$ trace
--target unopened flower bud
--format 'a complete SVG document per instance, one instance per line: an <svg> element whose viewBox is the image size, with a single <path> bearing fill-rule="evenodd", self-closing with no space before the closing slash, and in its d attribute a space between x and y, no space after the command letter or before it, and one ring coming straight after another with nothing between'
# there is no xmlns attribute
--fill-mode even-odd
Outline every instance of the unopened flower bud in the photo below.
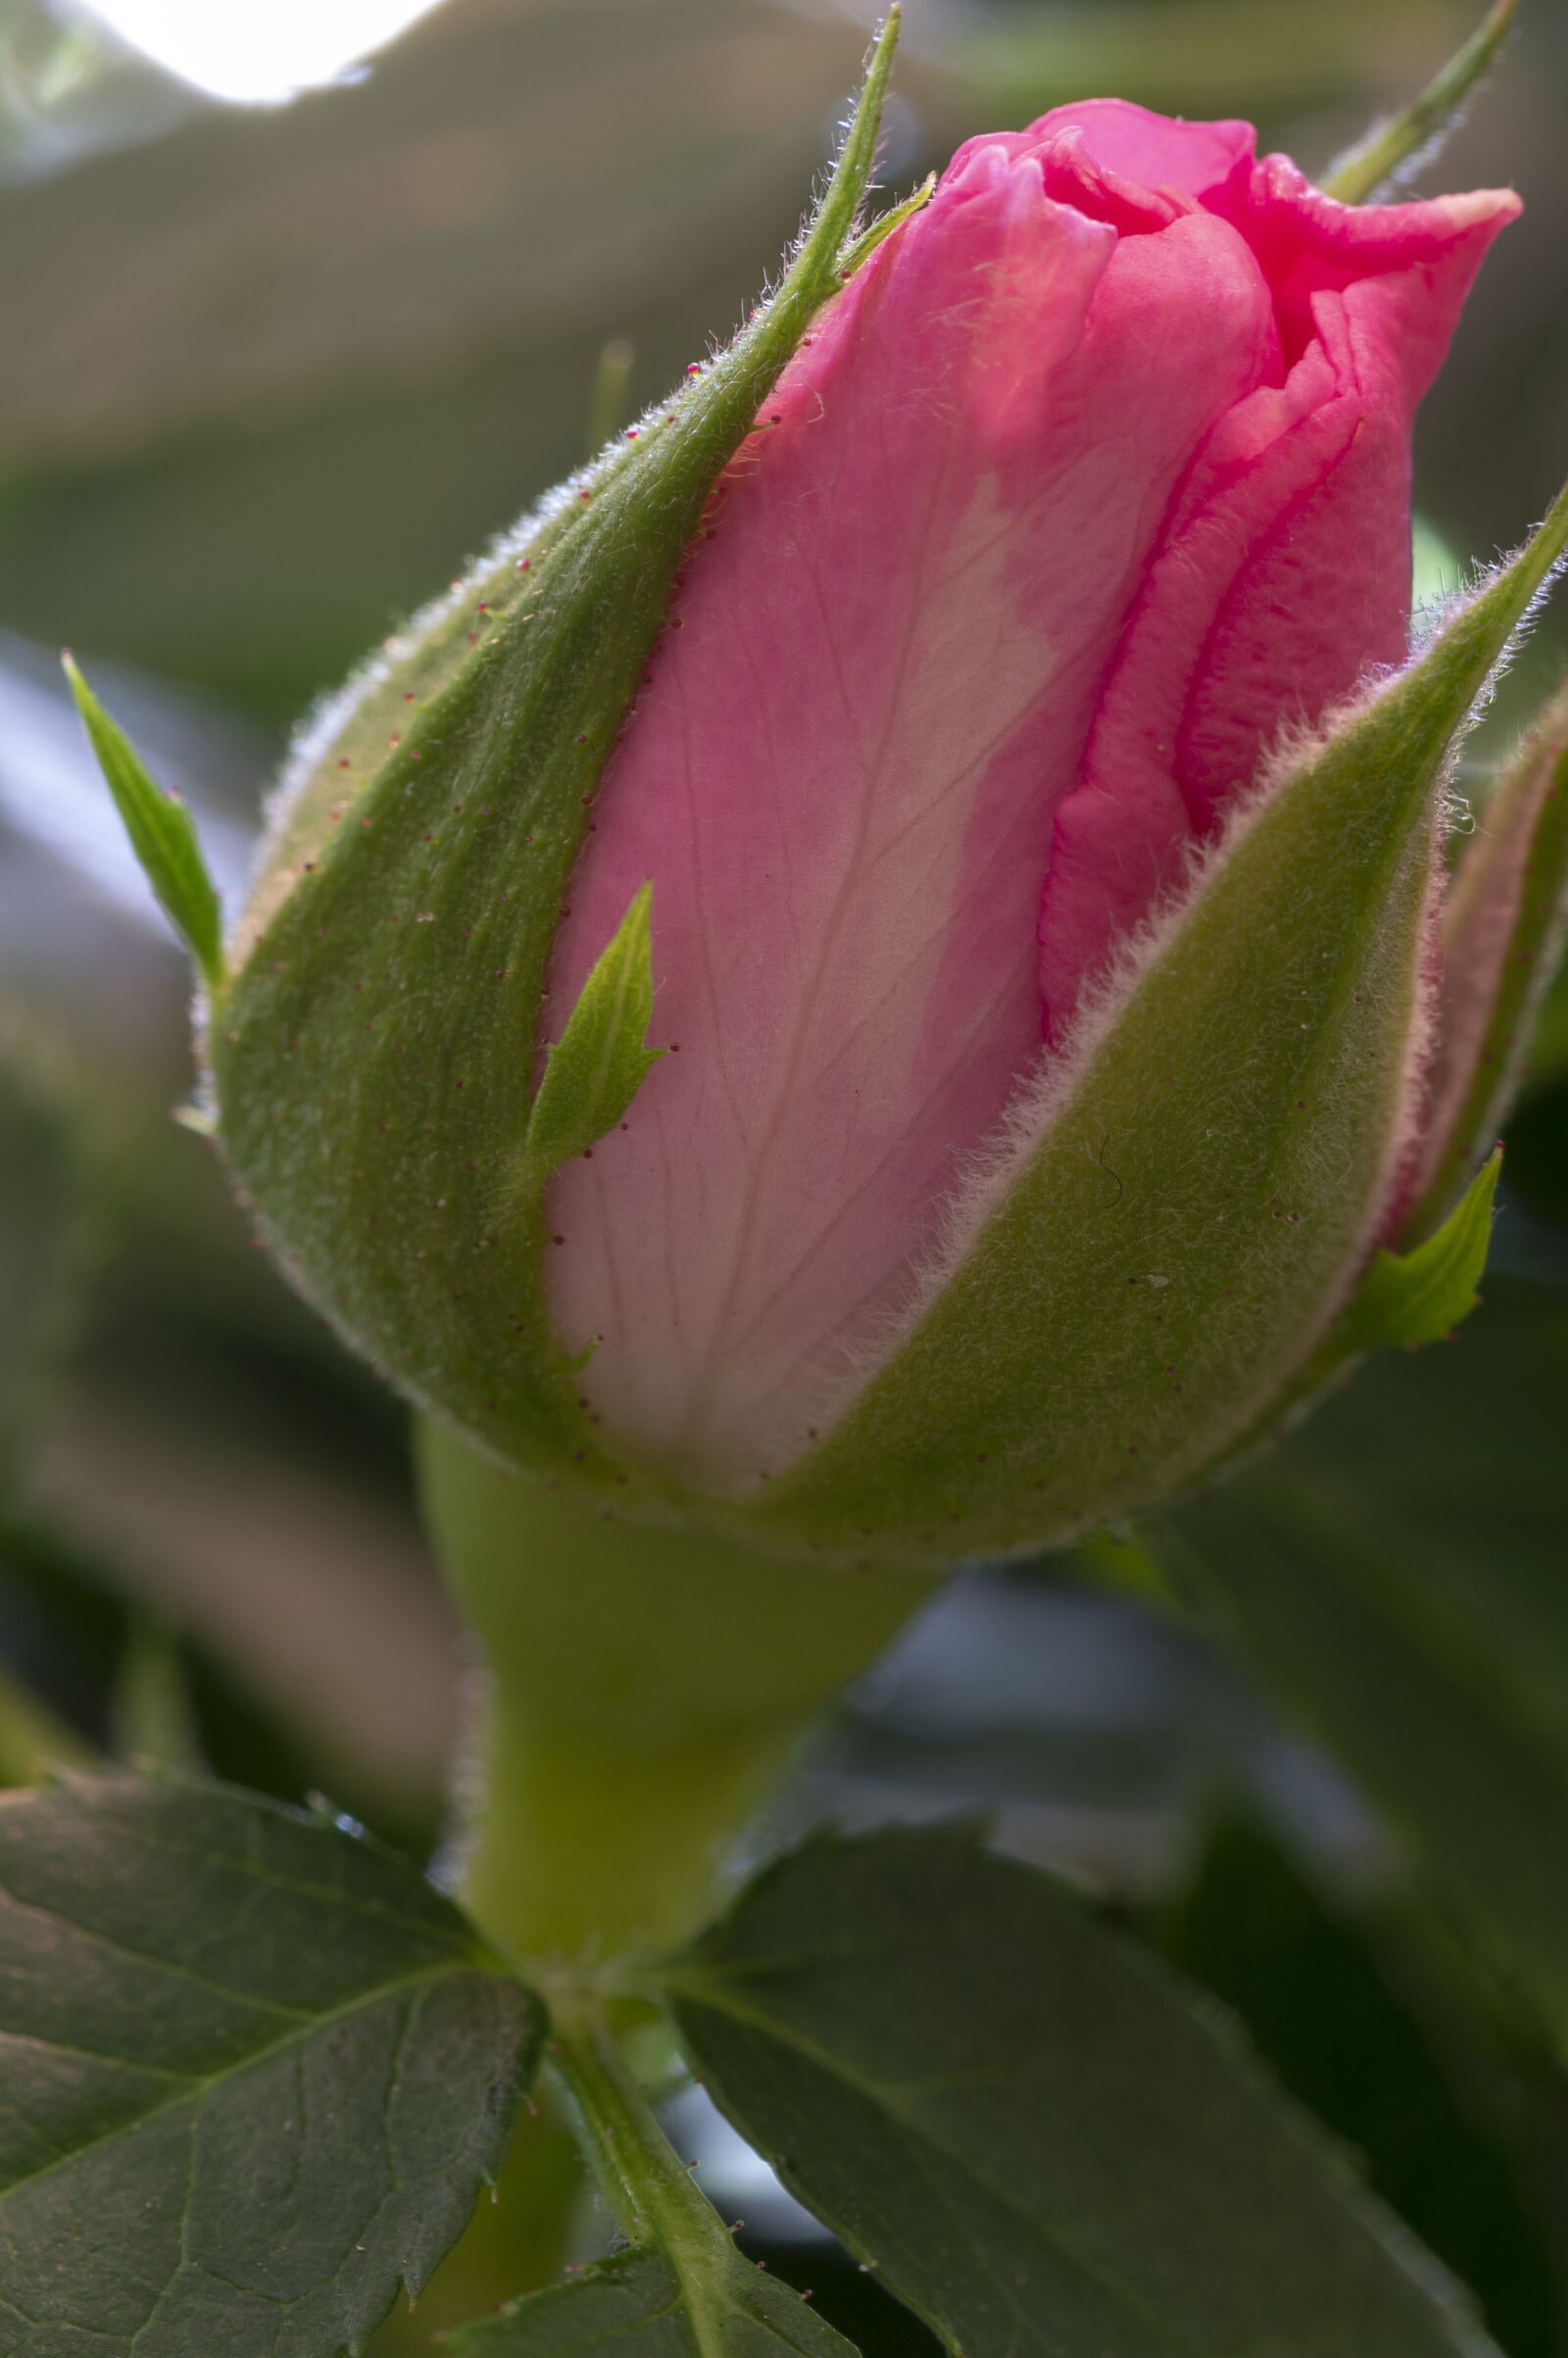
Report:
<svg viewBox="0 0 1568 2358"><path fill-rule="evenodd" d="M1568 530L1564 511L1407 665L1411 424L1488 245L1518 208L1506 192L1355 209L1322 194L1238 123L1185 123L1101 100L964 146L928 199L846 250L869 160L885 49L837 178L790 278L741 340L394 644L305 739L212 1021L220 1137L265 1228L303 1288L412 1399L492 1455L651 1515L690 1515L780 1547L930 1562L1047 1544L1151 1499L1212 1464L1288 1403L1447 1149L1427 1146L1466 1014L1431 985L1450 753ZM1452 968L1494 997L1498 966L1462 951Z"/></svg>

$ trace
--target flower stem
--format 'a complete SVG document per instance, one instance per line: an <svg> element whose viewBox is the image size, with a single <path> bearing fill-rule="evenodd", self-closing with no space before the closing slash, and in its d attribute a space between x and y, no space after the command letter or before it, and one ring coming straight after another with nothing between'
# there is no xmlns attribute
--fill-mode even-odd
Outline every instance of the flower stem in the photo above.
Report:
<svg viewBox="0 0 1568 2358"><path fill-rule="evenodd" d="M419 1439L426 1517L456 1594L484 1650L487 1684L467 1802L465 1900L484 1932L514 1959L606 1957L685 1938L710 1910L725 1852L825 1701L871 1662L931 1591L932 1575L881 1568L850 1570L754 1552L726 1537L612 1518L593 1499L504 1473L432 1425Z"/></svg>

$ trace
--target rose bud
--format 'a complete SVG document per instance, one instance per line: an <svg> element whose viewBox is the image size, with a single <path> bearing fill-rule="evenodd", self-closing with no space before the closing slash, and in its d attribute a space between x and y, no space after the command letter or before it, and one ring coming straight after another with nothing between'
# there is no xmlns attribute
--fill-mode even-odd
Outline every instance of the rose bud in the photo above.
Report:
<svg viewBox="0 0 1568 2358"><path fill-rule="evenodd" d="M741 339L394 643L303 739L208 1028L220 1142L265 1230L304 1292L423 1409L487 1454L645 1517L693 1520L789 1552L931 1564L1054 1543L1189 1482L1279 1417L1331 1356L1410 1333L1408 1244L1468 1265L1487 1228L1483 1196L1444 1226L1496 1121L1470 1084L1509 962L1461 939L1440 990L1434 950L1451 752L1564 541L1564 510L1408 663L1411 425L1489 244L1518 208L1507 192L1351 208L1320 192L1239 123L1178 123L1103 99L965 145L934 190L851 247L887 45L837 176L790 276ZM1489 945L1511 927L1540 799L1509 803L1512 854L1481 884Z"/></svg>

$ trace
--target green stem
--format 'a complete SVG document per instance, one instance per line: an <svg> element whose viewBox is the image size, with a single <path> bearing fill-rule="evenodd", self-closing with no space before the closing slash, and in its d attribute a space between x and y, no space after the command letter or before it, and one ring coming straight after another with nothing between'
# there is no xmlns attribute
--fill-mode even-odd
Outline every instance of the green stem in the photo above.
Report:
<svg viewBox="0 0 1568 2358"><path fill-rule="evenodd" d="M488 1677L469 1793L465 1902L492 1940L514 1958L605 1957L682 1940L711 1908L722 1859L811 1721L840 1686L865 1668L931 1591L931 1574L846 1568L753 1552L727 1537L613 1518L593 1498L504 1473L429 1424L419 1438L425 1515L458 1598L482 1646Z"/></svg>
<svg viewBox="0 0 1568 2358"><path fill-rule="evenodd" d="M634 2244L657 2243L667 2252L686 2285L709 2265L718 2219L657 2123L639 2083L603 2016L594 2011L559 2007L554 2014L554 2073L578 2122L581 2142L625 2237Z"/></svg>

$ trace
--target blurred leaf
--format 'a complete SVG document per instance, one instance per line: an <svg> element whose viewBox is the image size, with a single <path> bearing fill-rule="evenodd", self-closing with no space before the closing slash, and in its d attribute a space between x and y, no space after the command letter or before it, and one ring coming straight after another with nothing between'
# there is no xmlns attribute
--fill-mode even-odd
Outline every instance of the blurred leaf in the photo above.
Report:
<svg viewBox="0 0 1568 2358"><path fill-rule="evenodd" d="M92 1766L96 1757L91 1747L26 1691L22 1683L0 1669L0 1787L9 1788L37 1784L63 1769Z"/></svg>
<svg viewBox="0 0 1568 2358"><path fill-rule="evenodd" d="M967 2358L1010 2358L1032 2349L1054 2358L1170 2358L1177 2352L1290 2350L1293 2358L1475 2352L1474 2329L1436 2271L1411 2252L1228 2034L1130 1942L1105 1931L1045 1875L983 1852L963 1828L817 1840L754 1882L721 1922L658 1973L687 2052L715 2101L800 2198Z"/></svg>
<svg viewBox="0 0 1568 2358"><path fill-rule="evenodd" d="M109 1777L0 1801L0 2009L8 2050L8 2102L0 2129L0 2293L8 2351L154 2346L168 2358L329 2357L359 2343L404 2285L415 2292L456 2236L501 2157L514 2104L536 2060L542 2014L524 1990L495 1971L466 1920L410 1868L334 1829L223 1788Z"/></svg>
<svg viewBox="0 0 1568 2358"><path fill-rule="evenodd" d="M1434 9L1433 0L1391 0L1372 10L1354 0L1317 0L1313 8L1259 6L1259 0L1100 0L1095 7L999 10L956 58L956 69L983 89L985 104L1012 121L1095 91L1110 91L1161 110L1208 118L1236 109L1296 108L1353 92L1363 108L1369 83L1400 92L1417 86L1446 41L1460 42L1475 21L1473 5Z"/></svg>
<svg viewBox="0 0 1568 2358"><path fill-rule="evenodd" d="M1568 1301L1561 1293L1493 1277L1486 1306L1449 1346L1409 1357L1375 1359L1270 1460L1243 1471L1207 1498L1146 1520L1142 1533L1168 1579L1227 1635L1266 1688L1322 1740L1382 1808L1467 1937L1562 2041L1568 2038L1568 1583L1563 1577L1568 1477L1561 1419L1568 1389Z"/></svg>
<svg viewBox="0 0 1568 2358"><path fill-rule="evenodd" d="M176 1633L145 1612L132 1612L113 1700L112 1721L115 1756L143 1768L201 1769L203 1758L183 1651Z"/></svg>
<svg viewBox="0 0 1568 2358"><path fill-rule="evenodd" d="M1563 1067L1560 1073L1548 1069L1510 1122L1506 1142L1509 1190L1521 1193L1533 1210L1560 1231L1568 1231L1568 992L1562 993L1560 1017L1556 1014L1553 1000L1548 1000L1542 1037L1549 1055L1553 1027L1560 1024Z"/></svg>
<svg viewBox="0 0 1568 2358"><path fill-rule="evenodd" d="M1559 975L1547 991L1537 1021L1530 1061L1530 1080L1536 1086L1550 1086L1568 1077L1568 971Z"/></svg>
<svg viewBox="0 0 1568 2358"><path fill-rule="evenodd" d="M134 1658L138 1647L155 1649L161 1679L173 1680L203 1763L219 1778L296 1805L319 1790L381 1837L416 1855L428 1854L440 1831L434 1819L392 1808L380 1783L346 1775L341 1750L323 1758L304 1728L286 1721L229 1661L193 1634L156 1613L116 1568L34 1517L0 1512L0 1652L24 1702L75 1736L81 1757L130 1748L164 1754L172 1747L136 1716L149 1699Z"/></svg>
<svg viewBox="0 0 1568 2358"><path fill-rule="evenodd" d="M95 1230L93 1174L87 1113L66 1060L18 1010L0 1002L0 1472L38 1404L39 1392L68 1340L92 1259Z"/></svg>
<svg viewBox="0 0 1568 2358"><path fill-rule="evenodd" d="M1515 2358L1557 2358L1565 2313L1564 2252L1554 2257L1546 2223L1557 2207L1546 2182L1548 2144L1563 2134L1565 2089L1541 2056L1533 2085L1476 2008L1465 2008L1416 1923L1329 1904L1261 1823L1232 1814L1213 1825L1192 1879L1161 1926L1162 1950L1183 1973L1210 1990L1244 2019L1261 2053L1291 2092L1365 2157L1372 2186L1482 2300L1492 2330Z"/></svg>
<svg viewBox="0 0 1568 2358"><path fill-rule="evenodd" d="M406 610L582 455L584 393L608 331L636 343L639 402L663 389L753 295L758 275L799 227L802 197L827 154L835 111L862 61L865 26L762 0L474 0L435 11L354 84L318 90L291 108L213 111L164 140L5 196L7 332L0 350L0 485L17 493L0 555L0 614L36 639L108 650L230 696L282 727ZM917 101L919 63L900 69L904 99Z"/></svg>

